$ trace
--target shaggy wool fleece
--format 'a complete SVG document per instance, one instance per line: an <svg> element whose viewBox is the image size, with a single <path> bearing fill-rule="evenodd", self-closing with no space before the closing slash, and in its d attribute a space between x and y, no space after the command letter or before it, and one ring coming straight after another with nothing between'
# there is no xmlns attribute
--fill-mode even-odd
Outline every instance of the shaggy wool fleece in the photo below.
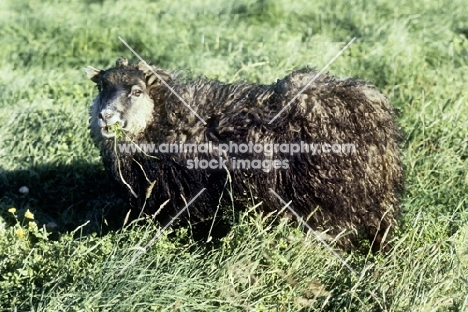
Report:
<svg viewBox="0 0 468 312"><path fill-rule="evenodd" d="M220 216L234 203L236 208L262 202L261 209L267 212L281 209L283 205L270 189L275 190L315 230L335 235L343 231L348 234L339 239L338 244L346 247L356 239L360 230L367 234L375 250L381 249L383 235L394 225L398 211L399 197L403 189L403 172L399 148L400 133L395 122L395 110L384 95L374 85L355 79L340 79L322 74L291 103L290 102L317 72L310 69L298 70L270 85L248 84L228 84L203 78L187 82L179 80L173 73L153 67L151 71L145 64L129 64L125 58L120 58L113 67L103 71L89 66L86 71L89 78L98 85L99 92L91 107L91 136L101 152L106 169L129 200L136 215L141 211L155 215L162 222L167 222L181 210L203 187L207 189L184 211L195 221ZM265 144L316 144L318 151L258 153L245 153L217 148L221 144L230 142L240 144L249 142ZM215 147L208 151L193 150L175 153L125 151L121 149L122 144L151 143L155 145L211 142ZM195 160L223 160L226 166L216 169L195 169ZM270 164L270 168L260 167L245 169L233 168L232 163L241 160L257 160L257 164ZM121 125L124 137L119 137L111 126ZM341 151L339 146L354 146L348 152ZM206 123L202 122L185 104L189 105ZM272 119L285 107L284 111L271 123Z"/></svg>

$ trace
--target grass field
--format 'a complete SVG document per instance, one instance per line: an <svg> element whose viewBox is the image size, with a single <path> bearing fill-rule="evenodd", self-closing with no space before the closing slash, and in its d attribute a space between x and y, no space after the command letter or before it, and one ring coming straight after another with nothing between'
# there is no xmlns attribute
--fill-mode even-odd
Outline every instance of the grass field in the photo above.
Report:
<svg viewBox="0 0 468 312"><path fill-rule="evenodd" d="M464 1L354 0L348 2L333 0L226 1L221 4L213 0L195 0L188 3L128 1L50 1L2 0L0 13L0 311L372 311L468 311L468 7ZM107 69L121 55L137 60L118 39L119 35L144 58L166 69L187 69L194 76L203 75L226 82L242 81L272 83L294 70L307 66L321 69L353 36L358 38L328 69L331 74L371 81L388 94L391 101L401 112L398 121L406 136L402 145L406 176L406 190L403 198L401 219L392 242L394 248L385 256L368 254L365 243L360 250L341 254L358 273L354 275L333 255L297 224L277 216L265 216L251 209L242 214L227 236L219 241L207 244L195 241L189 228L172 229L142 254L140 249L151 240L159 227L151 222L117 231L111 230L123 221L112 215L126 206L113 192L88 133L88 108L97 91L81 70L88 65ZM29 188L29 193L18 192L23 185ZM141 255L132 263L135 254Z"/></svg>

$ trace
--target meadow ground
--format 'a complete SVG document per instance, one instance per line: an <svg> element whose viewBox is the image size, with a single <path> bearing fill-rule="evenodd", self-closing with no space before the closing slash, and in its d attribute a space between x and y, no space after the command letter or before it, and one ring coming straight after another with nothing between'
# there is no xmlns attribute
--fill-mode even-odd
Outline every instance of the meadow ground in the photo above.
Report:
<svg viewBox="0 0 468 312"><path fill-rule="evenodd" d="M48 1L2 0L0 13L0 311L296 311L300 310L363 311L467 311L468 307L468 81L468 8L464 1L355 0L351 1L231 1L197 0L186 3L151 1ZM121 54L136 60L119 39L119 35L146 59L163 68L189 70L193 76L203 75L226 82L242 81L271 83L304 66L322 68L353 36L358 38L328 70L331 74L371 81L388 94L391 101L401 112L398 121L405 134L402 146L406 175L406 189L402 202L401 220L392 242L393 248L387 256L368 254L365 243L360 250L341 254L358 273L354 275L335 257L297 224L277 216L264 216L251 209L243 212L225 238L210 244L195 242L189 227L168 231L124 271L119 273L154 235L159 227L151 222L117 231L112 230L119 221L112 213L126 207L114 194L103 171L98 152L88 136L88 108L97 91L81 70L88 65L107 69ZM29 193L18 192L23 185L29 188Z"/></svg>

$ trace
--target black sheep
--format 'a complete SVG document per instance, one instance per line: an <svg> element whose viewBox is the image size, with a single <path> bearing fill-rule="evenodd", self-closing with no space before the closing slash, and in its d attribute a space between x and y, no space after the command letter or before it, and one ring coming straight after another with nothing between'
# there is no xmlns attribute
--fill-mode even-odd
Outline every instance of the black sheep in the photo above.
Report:
<svg viewBox="0 0 468 312"><path fill-rule="evenodd" d="M339 245L349 246L361 229L366 232L375 250L381 249L385 232L394 225L403 184L403 172L398 143L401 137L395 122L395 111L383 94L372 85L355 79L339 79L322 74L293 101L287 105L317 72L310 69L296 71L271 85L247 84L226 84L201 78L188 82L178 79L174 73L154 67L150 70L144 63L130 64L122 56L112 68L103 71L89 66L86 71L88 77L97 84L99 92L90 109L90 126L92 139L100 149L106 169L130 199L131 206L136 213L156 214L160 222L168 222L203 188L207 188L186 210L192 220L205 220L215 215L219 206L231 206L231 193L240 206L262 201L261 209L268 211L282 209L282 203L268 190L273 189L287 201L292 200L291 207L304 218L313 229L335 235L343 231L349 233L338 241ZM239 144L251 142L264 145L271 144L316 144L319 152L305 151L286 154L283 149L272 153L242 153L233 149L224 151L220 146L229 142ZM141 152L127 148L133 144L150 143L160 147L165 144L202 143L212 142L212 150L165 153ZM225 165L215 169L195 169L200 160L208 161L213 160L224 160ZM232 166L236 161L249 165L251 169L237 169ZM122 132L116 131L116 125L120 125ZM189 109L187 103L203 120ZM274 121L269 122L285 107ZM352 148L343 152L342 147Z"/></svg>

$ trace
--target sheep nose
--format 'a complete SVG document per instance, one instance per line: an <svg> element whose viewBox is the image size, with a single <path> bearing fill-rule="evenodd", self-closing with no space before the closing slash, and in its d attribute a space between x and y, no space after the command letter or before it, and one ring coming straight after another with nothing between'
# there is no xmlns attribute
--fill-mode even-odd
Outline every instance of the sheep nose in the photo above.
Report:
<svg viewBox="0 0 468 312"><path fill-rule="evenodd" d="M112 113L106 112L102 113L104 112L100 112L99 114L99 118L105 121L106 120L110 119L113 115Z"/></svg>

